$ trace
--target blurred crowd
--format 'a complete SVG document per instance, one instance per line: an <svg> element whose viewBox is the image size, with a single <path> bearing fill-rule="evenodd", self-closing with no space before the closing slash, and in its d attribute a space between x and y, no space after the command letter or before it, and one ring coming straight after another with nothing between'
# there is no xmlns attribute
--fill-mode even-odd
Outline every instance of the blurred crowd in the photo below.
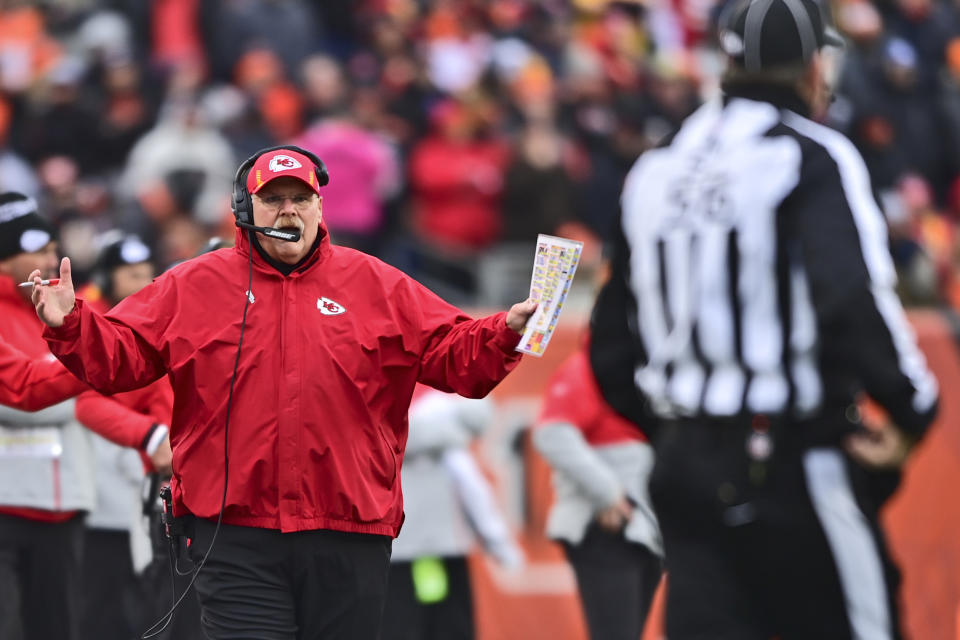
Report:
<svg viewBox="0 0 960 640"><path fill-rule="evenodd" d="M61 233L62 252L71 256L81 279L94 263L100 234L115 228L138 235L154 250L161 268L193 256L215 235L233 241L230 185L238 163L261 147L293 141L319 154L331 171L322 209L335 241L373 253L410 273L457 304L500 304L517 296L501 282L511 261L527 272L536 233L556 233L587 241L587 267L609 237L623 178L638 154L656 144L702 101L716 95L723 62L712 47L712 31L723 0L360 0L348 3L299 0L7 0L0 11L0 188L33 194ZM849 45L838 57L837 96L823 119L852 138L868 161L877 194L891 223L893 250L908 303L960 305L960 238L960 6L944 0L834 0L829 9Z"/></svg>

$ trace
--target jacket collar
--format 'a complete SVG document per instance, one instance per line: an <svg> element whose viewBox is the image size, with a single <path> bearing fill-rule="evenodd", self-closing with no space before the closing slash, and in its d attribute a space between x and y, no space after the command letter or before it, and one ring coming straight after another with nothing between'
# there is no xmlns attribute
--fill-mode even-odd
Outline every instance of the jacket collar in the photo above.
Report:
<svg viewBox="0 0 960 640"><path fill-rule="evenodd" d="M253 262L256 269L275 275L294 277L311 270L324 261L331 254L331 246L329 232L323 220L320 221L317 237L313 246L306 256L295 265L289 265L276 261L268 256L261 246L255 232L237 228L235 234L235 245L234 249L246 258L251 248L251 240L254 249L253 254Z"/></svg>
<svg viewBox="0 0 960 640"><path fill-rule="evenodd" d="M787 109L805 117L810 117L810 107L800 96L795 89L789 87L757 83L725 83L722 88L724 95L724 105L728 104L732 98L742 98L755 101L765 102L782 109Z"/></svg>

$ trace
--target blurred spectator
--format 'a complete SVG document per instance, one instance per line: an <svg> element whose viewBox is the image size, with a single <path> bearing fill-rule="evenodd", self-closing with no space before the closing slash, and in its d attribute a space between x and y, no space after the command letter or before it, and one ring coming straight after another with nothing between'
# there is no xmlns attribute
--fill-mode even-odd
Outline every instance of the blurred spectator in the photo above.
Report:
<svg viewBox="0 0 960 640"><path fill-rule="evenodd" d="M90 179L81 181L77 164L70 158L58 155L47 158L39 166L39 175L44 194L42 200L47 217L59 228L61 248L64 254L71 257L73 269L79 279L85 280L97 256L97 246L94 239L97 235L111 227L114 223L109 214L110 195L104 183Z"/></svg>
<svg viewBox="0 0 960 640"><path fill-rule="evenodd" d="M93 461L87 432L75 419L74 400L69 399L33 413L0 405L0 599L0 638L56 638L79 640L84 513L94 507ZM52 358L42 338L36 312L31 313L30 289L16 287L38 268L44 277L55 277L58 261L55 230L37 211L37 202L20 194L9 192L0 195L0 307L5 321L0 324L0 338L32 358ZM54 382L59 387L73 384L67 378Z"/></svg>
<svg viewBox="0 0 960 640"><path fill-rule="evenodd" d="M395 150L382 135L372 128L382 124L382 107L378 96L368 91L350 91L337 60L324 56L313 56L304 65L304 76L312 102L318 116L311 126L297 139L296 144L312 151L322 158L330 171L337 179L331 181L324 193L324 219L339 243L371 253L376 252L385 224L385 202L396 194L400 187L400 168Z"/></svg>
<svg viewBox="0 0 960 640"><path fill-rule="evenodd" d="M634 95L632 100L623 101L620 105L620 116L639 131L643 138L635 143L645 149L658 145L670 134L677 130L684 119L692 113L700 104L697 79L688 59L682 55L678 55L671 59L665 57L656 59L648 71L648 91L642 95ZM631 148L623 148L624 153L630 152Z"/></svg>
<svg viewBox="0 0 960 640"><path fill-rule="evenodd" d="M29 88L36 79L52 69L60 57L62 48L47 32L43 14L40 8L28 0L9 0L0 10L0 86L3 90L14 94L22 92Z"/></svg>
<svg viewBox="0 0 960 640"><path fill-rule="evenodd" d="M312 55L303 62L301 72L308 112L312 121L316 123L321 118L331 115L341 115L348 108L349 100L347 82L344 76L343 68L337 60L330 56L324 55Z"/></svg>
<svg viewBox="0 0 960 640"><path fill-rule="evenodd" d="M81 21L70 43L72 51L92 66L132 59L134 53L132 28L130 23L122 14L109 10L100 9L94 11Z"/></svg>
<svg viewBox="0 0 960 640"><path fill-rule="evenodd" d="M13 190L35 198L38 194L39 185L35 170L21 155L16 152L10 142L11 127L13 115L11 106L8 101L0 99L0 192Z"/></svg>
<svg viewBox="0 0 960 640"><path fill-rule="evenodd" d="M127 448L96 434L91 438L96 462L96 505L87 518L85 532L83 629L86 638L126 640L142 633L152 622L148 613L153 610L152 601L163 592L151 592L138 576L151 561L150 539L142 521L140 495L146 471L169 476L172 456L168 434L172 413L173 395L169 380L165 377L145 387L108 397L90 390L77 399L77 418L86 426L98 432L121 431L128 433ZM151 282L155 274L149 249L136 237L114 235L102 248L94 274L94 281L78 293L87 303L104 312Z"/></svg>
<svg viewBox="0 0 960 640"><path fill-rule="evenodd" d="M320 32L318 20L310 3L294 0L210 0L204 8L207 13L204 37L214 76L222 80L228 78L236 61L251 48L268 48L277 54L282 61L288 77L293 77L304 59L318 48Z"/></svg>
<svg viewBox="0 0 960 640"><path fill-rule="evenodd" d="M492 40L483 22L485 16L479 6L463 2L436 2L426 15L423 26L425 38L425 59L428 75L432 84L443 93L456 94L475 87L485 72L492 56Z"/></svg>
<svg viewBox="0 0 960 640"><path fill-rule="evenodd" d="M504 181L504 172L509 156L508 148L485 129L477 106L453 100L446 100L435 105L431 113L432 129L430 135L415 145L411 153L409 177L413 196L413 225L420 238L430 244L445 247L457 252L471 252L488 247L500 236L502 229L500 202Z"/></svg>
<svg viewBox="0 0 960 640"><path fill-rule="evenodd" d="M503 208L504 228L502 237L504 241L527 242L532 248L538 233L554 233L560 224L574 219L576 215L573 184L562 162L565 142L556 128L548 122L531 122L526 125L521 135L511 164L506 171Z"/></svg>
<svg viewBox="0 0 960 640"><path fill-rule="evenodd" d="M96 132L98 153L103 159L103 163L109 167L117 166L125 159L133 146L153 125L155 113L148 88L144 86L141 70L131 58L120 58L111 60L102 67L102 81L104 94L99 114L99 125Z"/></svg>
<svg viewBox="0 0 960 640"><path fill-rule="evenodd" d="M287 78L282 61L273 50L265 48L251 48L238 61L235 68L235 80L240 88L244 90L257 112L265 130L273 145L287 140L300 133L302 126L303 100L299 91L291 85Z"/></svg>
<svg viewBox="0 0 960 640"><path fill-rule="evenodd" d="M642 429L618 415L605 401L591 370L587 348L583 348L564 362L549 383L533 438L535 446L553 469L555 496L547 527L548 536L563 543L566 555L575 572L591 640L635 639L640 637L661 573L662 541L647 489L647 483L653 464L653 452Z"/></svg>
<svg viewBox="0 0 960 640"><path fill-rule="evenodd" d="M574 43L567 51L567 72L562 93L561 123L571 134L574 145L574 152L570 164L571 175L577 186L577 204L580 218L599 238L608 239L618 207L619 191L634 156L619 155L615 140L623 125L614 108L612 87L607 80L601 56L581 43Z"/></svg>
<svg viewBox="0 0 960 640"><path fill-rule="evenodd" d="M878 8L885 13L885 20L891 36L902 39L909 43L916 53L916 82L921 93L930 96L935 90L937 71L944 63L946 46L951 38L960 35L960 26L956 8L949 3L932 0L895 0L889 3L878 3Z"/></svg>
<svg viewBox="0 0 960 640"><path fill-rule="evenodd" d="M467 399L418 385L409 413L410 426L402 470L405 520L400 535L394 540L387 597L381 632L381 640L469 640L475 637L472 595L467 557L479 540L486 551L507 568L517 569L524 560L493 498L491 488L469 452L469 445L490 424L493 414L490 400Z"/></svg>
<svg viewBox="0 0 960 640"><path fill-rule="evenodd" d="M347 111L337 117L324 118L305 132L295 143L312 151L322 158L331 172L337 179L331 181L324 193L324 218L338 243L375 254L384 224L384 201L397 192L400 180L398 163L394 151L381 137L358 126Z"/></svg>
<svg viewBox="0 0 960 640"><path fill-rule="evenodd" d="M949 175L952 181L948 188L947 204L955 219L960 215L960 36L952 40L946 50L947 63L941 71L939 81L939 105L944 122L943 143L949 154Z"/></svg>
<svg viewBox="0 0 960 640"><path fill-rule="evenodd" d="M225 138L215 129L207 125L202 108L195 102L169 104L157 126L140 139L131 151L120 185L121 194L129 198L136 198L165 178L177 171L194 172L200 176L201 186L193 201L179 201L180 210L190 213L202 224L215 225L228 211L228 198L233 177L232 168L235 163L233 153Z"/></svg>
<svg viewBox="0 0 960 640"><path fill-rule="evenodd" d="M150 14L152 52L151 61L161 66L174 66L185 61L203 61L201 65L206 66L204 44L201 31L201 5L204 0L163 0L151 3Z"/></svg>
<svg viewBox="0 0 960 640"><path fill-rule="evenodd" d="M930 183L936 193L942 196L946 187L946 153L941 132L944 127L932 94L933 88L922 81L917 50L906 40L895 37L884 42L882 62L882 81L879 88L879 103L891 122L896 123L895 143L903 159L905 171L919 173Z"/></svg>
<svg viewBox="0 0 960 640"><path fill-rule="evenodd" d="M96 173L111 160L99 153L97 115L91 106L82 100L81 84L85 70L84 63L76 58L62 58L45 77L46 83L28 104L28 108L31 112L17 132L16 142L32 162L39 163L52 156L61 155L72 160L83 174Z"/></svg>

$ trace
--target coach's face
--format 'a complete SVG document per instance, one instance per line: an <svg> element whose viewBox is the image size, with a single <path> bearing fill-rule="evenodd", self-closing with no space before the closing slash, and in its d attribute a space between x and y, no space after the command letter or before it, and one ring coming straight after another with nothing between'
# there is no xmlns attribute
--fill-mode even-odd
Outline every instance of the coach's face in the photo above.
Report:
<svg viewBox="0 0 960 640"><path fill-rule="evenodd" d="M260 236L259 241L265 252L273 259L288 264L295 264L304 258L309 252L316 240L322 218L321 208L322 200L308 184L295 177L280 177L272 180L261 188L253 197L253 216L255 225L264 227L298 229L302 235L296 243Z"/></svg>

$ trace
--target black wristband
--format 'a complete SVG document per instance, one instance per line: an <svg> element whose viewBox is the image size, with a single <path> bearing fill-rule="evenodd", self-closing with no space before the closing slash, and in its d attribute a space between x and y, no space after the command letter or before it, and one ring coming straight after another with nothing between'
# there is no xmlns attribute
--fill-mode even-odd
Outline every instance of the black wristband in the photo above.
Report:
<svg viewBox="0 0 960 640"><path fill-rule="evenodd" d="M156 431L161 425L161 423L153 423L147 432L139 445L139 449L145 451L147 448L153 435Z"/></svg>

